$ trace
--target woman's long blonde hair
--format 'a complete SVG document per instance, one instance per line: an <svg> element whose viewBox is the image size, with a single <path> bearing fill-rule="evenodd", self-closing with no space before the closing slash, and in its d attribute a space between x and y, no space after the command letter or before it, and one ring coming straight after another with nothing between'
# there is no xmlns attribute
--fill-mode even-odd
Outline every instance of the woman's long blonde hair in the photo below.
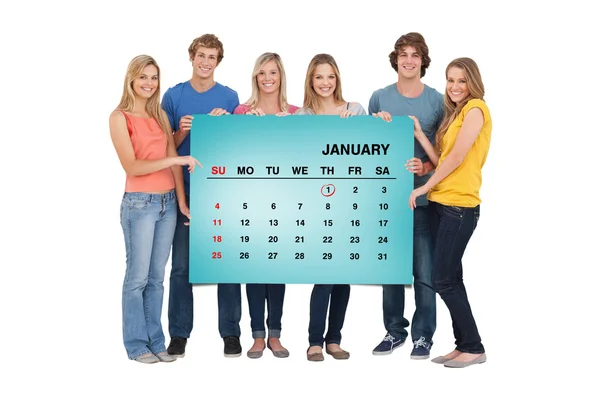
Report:
<svg viewBox="0 0 600 400"><path fill-rule="evenodd" d="M131 113L134 109L136 96L133 90L133 81L140 76L146 66L151 65L156 67L158 74L158 86L154 94L148 99L145 107L148 114L158 122L165 134L169 134L173 132L168 132L168 121L163 116L159 98L160 98L160 69L156 61L151 57L147 55L139 55L131 60L128 66L124 81L122 97L120 102L116 109Z"/></svg>
<svg viewBox="0 0 600 400"><path fill-rule="evenodd" d="M336 87L333 94L334 99L336 103L345 103L342 94L342 83L338 66L334 58L328 54L316 54L310 62L306 74L304 90L304 99L303 108L309 108L315 112L320 109L321 105L320 97L317 95L312 86L312 80L315 70L318 65L327 64L331 65L332 68L336 77Z"/></svg>
<svg viewBox="0 0 600 400"><path fill-rule="evenodd" d="M280 56L276 53L267 52L258 57L255 63L252 75L252 93L246 104L251 108L255 107L259 100L260 92L256 78L263 67L268 61L274 60L279 70L280 76L279 99L279 104L282 112L287 112L289 105L287 101L286 90L286 76L284 67Z"/></svg>
<svg viewBox="0 0 600 400"><path fill-rule="evenodd" d="M445 115L436 134L436 144L437 150L441 152L441 144L444 136L452 123L460 113L469 100L474 99L479 99L483 100L485 92L484 87L479 69L475 61L469 58L464 57L456 59L449 63L446 69L446 79L448 79L448 72L451 68L456 67L464 71L467 87L469 91L469 95L459 103L455 103L449 98L447 89L445 89L444 96L444 101Z"/></svg>

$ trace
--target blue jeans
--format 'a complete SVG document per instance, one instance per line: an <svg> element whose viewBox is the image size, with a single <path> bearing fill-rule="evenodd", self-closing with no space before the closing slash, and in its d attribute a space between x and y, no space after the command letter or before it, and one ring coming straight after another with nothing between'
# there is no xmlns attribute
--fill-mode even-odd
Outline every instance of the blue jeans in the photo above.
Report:
<svg viewBox="0 0 600 400"><path fill-rule="evenodd" d="M241 332L240 330L241 310L241 284L218 284L218 323L220 336L223 338L230 336L234 336L239 337Z"/></svg>
<svg viewBox="0 0 600 400"><path fill-rule="evenodd" d="M246 284L246 291L249 307L249 311L251 320L252 338L266 338L265 323L265 299L268 309L268 314L266 322L269 332L269 337L276 338L280 338L285 288L285 284Z"/></svg>
<svg viewBox="0 0 600 400"><path fill-rule="evenodd" d="M328 285L318 284L313 286L310 302L309 341L309 346L323 346L323 341L327 344L334 343L340 345L342 336L341 331L343 325L350 294L350 285L345 284L341 285ZM323 338L328 309L329 307L329 313L327 334Z"/></svg>
<svg viewBox="0 0 600 400"><path fill-rule="evenodd" d="M415 310L412 321L411 336L413 340L418 340L421 336L431 343L436 327L436 297L432 281L433 259L433 243L429 219L428 206L417 206L414 211L413 260L413 267L415 303ZM408 319L404 318L405 298L405 285L383 285L383 310L384 324L387 332L397 339L405 340L408 334L406 329L409 325Z"/></svg>
<svg viewBox="0 0 600 400"><path fill-rule="evenodd" d="M485 351L471 310L463 280L462 258L468 243L478 223L480 212L480 206L472 208L447 206L436 203L430 203L431 226L435 247L433 269L434 286L448 308L451 316L457 351L479 354Z"/></svg>
<svg viewBox="0 0 600 400"><path fill-rule="evenodd" d="M177 206L175 192L171 191L165 194L153 194L134 192L125 193L121 204L120 217L126 246L126 269L122 292L122 310L123 338L128 357L133 359L151 352L155 354L165 351L165 339L161 323L161 319L164 289L163 284L166 264L170 253L176 222L176 212Z"/></svg>
<svg viewBox="0 0 600 400"><path fill-rule="evenodd" d="M184 224L189 219L178 210L177 215L177 223L172 245L172 265L170 279L169 308L168 306L169 332L171 338L176 337L189 338L193 327L193 317L194 313L192 285L189 280L189 227ZM219 329L221 337L240 335L239 323L241 319L241 290L239 284L218 284ZM189 206L189 197L186 196L186 201Z"/></svg>

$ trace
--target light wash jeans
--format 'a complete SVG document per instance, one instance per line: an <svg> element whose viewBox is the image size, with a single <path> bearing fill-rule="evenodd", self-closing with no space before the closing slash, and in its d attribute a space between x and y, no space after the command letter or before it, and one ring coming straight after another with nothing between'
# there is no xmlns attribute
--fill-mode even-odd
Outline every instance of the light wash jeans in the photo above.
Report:
<svg viewBox="0 0 600 400"><path fill-rule="evenodd" d="M124 235L126 250L126 269L122 292L122 310L123 338L128 357L134 359L150 352L156 354L165 351L165 339L161 323L161 318L164 288L163 283L166 265L170 252L176 225L177 207L175 192L171 191L164 194L154 194L135 192L129 192L124 194L121 206L121 223Z"/></svg>

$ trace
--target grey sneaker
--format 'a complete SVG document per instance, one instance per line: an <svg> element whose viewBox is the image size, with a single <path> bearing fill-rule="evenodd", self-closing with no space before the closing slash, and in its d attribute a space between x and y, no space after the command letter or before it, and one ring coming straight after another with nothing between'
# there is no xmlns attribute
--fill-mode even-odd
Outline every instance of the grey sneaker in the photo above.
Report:
<svg viewBox="0 0 600 400"><path fill-rule="evenodd" d="M158 357L155 355L151 353L147 353L134 359L135 361L146 364L151 364L156 363L160 361Z"/></svg>
<svg viewBox="0 0 600 400"><path fill-rule="evenodd" d="M177 360L177 357L172 355L169 355L167 351L164 351L157 354L156 355L160 362L172 362Z"/></svg>

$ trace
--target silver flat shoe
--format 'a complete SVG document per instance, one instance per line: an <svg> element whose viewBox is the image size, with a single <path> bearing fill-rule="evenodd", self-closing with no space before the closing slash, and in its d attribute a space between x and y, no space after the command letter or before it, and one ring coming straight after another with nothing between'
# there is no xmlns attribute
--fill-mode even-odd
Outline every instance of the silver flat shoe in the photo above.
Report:
<svg viewBox="0 0 600 400"><path fill-rule="evenodd" d="M258 351L248 351L247 353L247 357L253 359L257 359L262 357L263 356L264 348L262 350Z"/></svg>
<svg viewBox="0 0 600 400"><path fill-rule="evenodd" d="M449 358L448 358L444 356L439 356L432 359L431 358L431 362L438 364L444 364L449 361L453 359Z"/></svg>
<svg viewBox="0 0 600 400"><path fill-rule="evenodd" d="M485 363L487 360L486 354L482 353L481 355L471 361L467 362L452 360L447 361L443 364L445 367L454 368L462 368L477 364Z"/></svg>
<svg viewBox="0 0 600 400"><path fill-rule="evenodd" d="M267 339L267 348L272 351L273 355L277 358L285 358L289 357L289 352L287 349L281 350L276 351L272 349Z"/></svg>

